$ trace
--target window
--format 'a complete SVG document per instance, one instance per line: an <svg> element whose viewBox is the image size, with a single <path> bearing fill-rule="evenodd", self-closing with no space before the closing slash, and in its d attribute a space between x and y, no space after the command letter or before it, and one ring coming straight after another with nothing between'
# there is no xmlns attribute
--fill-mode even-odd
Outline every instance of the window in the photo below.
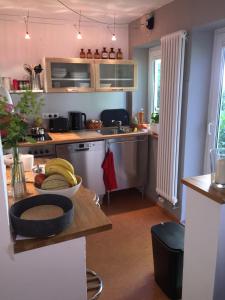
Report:
<svg viewBox="0 0 225 300"><path fill-rule="evenodd" d="M222 81L221 94L219 106L220 106L219 111L219 120L218 125L217 142L217 147L220 148L225 148L225 65L223 65L223 68L221 76L222 76ZM223 50L222 57L225 58L225 48L223 48Z"/></svg>
<svg viewBox="0 0 225 300"><path fill-rule="evenodd" d="M156 47L158 48L151 48L149 51L149 112L152 113L159 112L160 102L160 83L161 63L161 53L160 48Z"/></svg>
<svg viewBox="0 0 225 300"><path fill-rule="evenodd" d="M215 31L214 46L213 50L212 67L211 81L210 92L209 107L208 116L208 127L206 139L205 164L204 169L205 173L210 173L210 164L209 157L210 149L217 147L225 148L225 28Z"/></svg>

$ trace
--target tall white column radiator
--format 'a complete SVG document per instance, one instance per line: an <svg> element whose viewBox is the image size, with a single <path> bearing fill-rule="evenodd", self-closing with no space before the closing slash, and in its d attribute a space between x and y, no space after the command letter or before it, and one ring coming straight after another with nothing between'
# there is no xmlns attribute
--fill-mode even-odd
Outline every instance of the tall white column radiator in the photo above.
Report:
<svg viewBox="0 0 225 300"><path fill-rule="evenodd" d="M184 67L184 57L185 49L186 31L179 31L161 38L161 51L162 55L161 60L161 79L160 102L160 130L158 142L157 171L157 179L156 190L159 195L168 200L174 205L176 204L177 200L178 174L179 153L180 131L181 108L182 104L183 71Z"/></svg>

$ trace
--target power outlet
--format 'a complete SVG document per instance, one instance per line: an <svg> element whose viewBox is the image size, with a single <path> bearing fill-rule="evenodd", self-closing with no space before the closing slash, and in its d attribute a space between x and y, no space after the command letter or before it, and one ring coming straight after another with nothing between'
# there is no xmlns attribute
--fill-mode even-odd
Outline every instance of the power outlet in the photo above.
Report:
<svg viewBox="0 0 225 300"><path fill-rule="evenodd" d="M47 119L58 118L59 117L59 113L42 113L42 117L43 119Z"/></svg>

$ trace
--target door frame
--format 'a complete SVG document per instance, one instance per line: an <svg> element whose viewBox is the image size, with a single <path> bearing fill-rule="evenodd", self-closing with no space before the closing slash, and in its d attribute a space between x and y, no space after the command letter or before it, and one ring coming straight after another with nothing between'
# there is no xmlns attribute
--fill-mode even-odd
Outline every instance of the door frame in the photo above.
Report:
<svg viewBox="0 0 225 300"><path fill-rule="evenodd" d="M225 62L223 52L224 47L225 49L225 28L222 28L215 31L214 38L213 50L212 61L211 73L210 90L209 97L208 116L205 151L204 162L204 173L211 173L210 166L210 149L216 147L217 136L219 123L220 107L221 94L222 90L223 78L223 73Z"/></svg>

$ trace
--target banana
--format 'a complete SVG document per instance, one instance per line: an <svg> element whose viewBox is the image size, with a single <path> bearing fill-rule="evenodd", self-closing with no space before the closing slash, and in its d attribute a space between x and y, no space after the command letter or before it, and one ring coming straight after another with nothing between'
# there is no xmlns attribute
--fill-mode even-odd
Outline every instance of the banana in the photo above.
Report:
<svg viewBox="0 0 225 300"><path fill-rule="evenodd" d="M76 174L74 172L74 168L72 164L68 161L64 159L60 158L56 158L49 160L46 164L45 168L48 172L48 168L51 166L60 166L66 169L72 173L72 174Z"/></svg>
<svg viewBox="0 0 225 300"><path fill-rule="evenodd" d="M76 185L77 183L76 177L67 169L58 165L52 165L45 169L45 172L48 177L49 176L55 174L59 174L65 177L66 181L72 186Z"/></svg>

